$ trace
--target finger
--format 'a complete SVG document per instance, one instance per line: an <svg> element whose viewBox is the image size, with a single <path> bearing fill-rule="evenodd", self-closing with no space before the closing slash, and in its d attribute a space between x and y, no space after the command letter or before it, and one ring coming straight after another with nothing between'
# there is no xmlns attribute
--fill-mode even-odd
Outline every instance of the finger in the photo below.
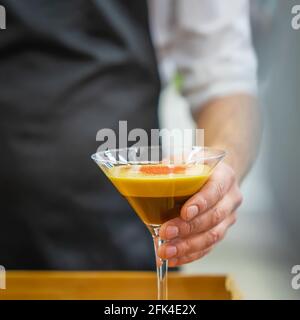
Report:
<svg viewBox="0 0 300 320"><path fill-rule="evenodd" d="M212 251L212 250L215 246L213 244L212 246L205 249L199 252L190 254L182 257L177 258L173 258L168 261L169 266L172 267L180 266L180 265L192 262L197 260L205 256ZM236 212L235 212L215 231L220 232L220 240L224 237L229 227L233 225L235 223L236 219Z"/></svg>
<svg viewBox="0 0 300 320"><path fill-rule="evenodd" d="M182 232L179 232L179 237L186 237L192 234L197 234L205 232L215 227L221 223L235 211L240 205L242 201L242 197L239 190L234 190L235 188L233 186L233 190L229 193L211 209L205 213L197 216L187 224L189 224L189 230L186 228L181 228Z"/></svg>
<svg viewBox="0 0 300 320"><path fill-rule="evenodd" d="M215 244L222 239L223 239L227 229L236 221L236 213L233 213L217 226L204 233L202 233L185 238L177 238L174 240L169 241L158 249L158 256L164 259L177 258L192 254L196 252L199 252L208 248Z"/></svg>
<svg viewBox="0 0 300 320"><path fill-rule="evenodd" d="M158 256L163 259L178 258L195 253L195 252L199 252L208 248L213 245L217 242L217 235L215 231L209 231L202 234L190 236L190 237L183 239L178 238L174 240L170 241L158 248Z"/></svg>
<svg viewBox="0 0 300 320"><path fill-rule="evenodd" d="M234 172L229 166L225 165L215 172L201 190L189 199L183 206L181 210L181 216L183 220L189 221L193 219L197 215L206 211L220 201L230 188L235 180Z"/></svg>
<svg viewBox="0 0 300 320"><path fill-rule="evenodd" d="M162 225L160 230L160 234L161 238L167 240L171 240L177 237L184 238L189 236L195 234L207 231L211 229L221 223L228 216L239 207L242 202L242 196L240 191L236 185L234 185L223 199L220 201L212 208L203 214L201 215L197 215L195 218L188 222L180 218L176 218L169 221Z"/></svg>
<svg viewBox="0 0 300 320"><path fill-rule="evenodd" d="M234 212L228 217L220 224L213 229L212 229L218 236L218 240L217 242L221 241L225 236L228 230L232 225L236 223L237 217L237 212Z"/></svg>
<svg viewBox="0 0 300 320"><path fill-rule="evenodd" d="M184 257L170 259L168 262L169 267L174 267L189 263L197 260L203 257L209 253L213 248L213 246L211 247L206 249L199 252L184 256Z"/></svg>

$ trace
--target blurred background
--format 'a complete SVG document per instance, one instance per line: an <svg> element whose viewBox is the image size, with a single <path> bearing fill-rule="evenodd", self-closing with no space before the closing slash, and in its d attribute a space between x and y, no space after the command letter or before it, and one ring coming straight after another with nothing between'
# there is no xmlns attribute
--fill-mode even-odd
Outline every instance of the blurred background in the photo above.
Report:
<svg viewBox="0 0 300 320"><path fill-rule="evenodd" d="M299 106L300 94L300 65L299 61L300 53L300 30L293 30L291 23L293 16L291 10L294 5L300 5L300 0L250 0L251 12L251 21L253 41L258 60L258 75L259 101L262 115L264 119L264 133L259 156L253 168L242 185L242 189L244 196L244 202L239 212L239 218L236 224L232 228L225 239L208 256L201 260L184 266L183 271L187 273L210 273L208 274L225 273L230 274L233 276L246 299L300 299L300 290L294 290L291 285L291 281L293 277L291 270L294 265L300 265L300 198L298 189L300 178L300 171L298 167L300 162L300 150L299 146L300 128L300 110ZM72 167L66 169L58 162L61 169L58 173L62 178L63 182L65 178L67 183L74 184L74 189L67 190L65 195L57 201L58 207L61 206L60 201L65 199L69 200L70 216L71 218L71 213L75 215L78 223L79 229L81 233L76 233L76 240L75 242L62 232L64 225L60 221L59 211L55 212L51 207L56 208L56 202L50 199L56 199L51 190L56 190L52 186L60 185L60 179L55 176L52 182L51 171L56 169L54 160L53 169L51 162L43 161L38 157L41 153L45 158L50 150L52 156L52 149L46 146L44 154L42 147L31 154L31 150L25 143L24 148L20 148L22 154L28 155L28 159L34 160L42 164L43 181L47 180L45 187L45 195L50 194L52 198L46 199L51 202L50 208L48 214L52 215L52 211L56 213L50 224L45 223L46 219L37 214L40 210L39 206L44 207L44 197L38 197L39 184L35 184L35 180L27 172L27 164L30 172L36 172L34 164L34 161L24 161L22 157L15 158L15 163L10 160L10 155L1 149L4 160L7 161L12 169L7 173L5 167L2 168L2 175L7 176L13 172L18 182L19 177L25 177L27 182L33 180L32 194L34 195L33 210L30 210L31 215L34 219L34 225L29 223L24 227L15 223L14 216L12 219L8 214L8 225L13 224L14 227L20 227L21 232L25 232L26 236L37 226L38 218L45 233L41 232L43 238L46 244L49 236L49 243L53 245L53 251L51 247L49 252L54 252L58 248L68 248L65 252L62 250L60 255L56 256L49 256L56 264L57 260L61 266L66 260L69 266L74 264L72 254L68 255L73 245L81 249L84 244L85 237L78 237L77 234L84 235L84 230L88 230L89 224L80 225L80 221L84 221L85 217L82 213L82 208L89 207L91 202L94 207L93 215L98 209L98 204L102 201L97 192L89 194L84 191L82 197L74 197L75 201L72 202L73 197L72 190L77 190L77 182L80 186L81 178L77 171L82 167L76 164ZM75 141L74 137L83 136L83 140L92 132L93 137L95 127L99 128L102 120L106 126L106 119L109 119L110 115L106 118L106 114L104 111L98 118L92 119L93 114L85 111L83 118L80 113L74 112L74 122L66 131L71 133L65 137L59 143L58 149L61 148L64 156L69 161L73 155L73 150L79 150L83 156L84 160L88 162L88 168L85 179L96 176L96 168L92 167L91 161L86 157L88 146L80 141L86 141L82 140ZM186 100L179 93L175 81L167 86L161 94L159 109L160 126L166 128L180 128L184 129L193 127L194 123L190 113L190 108ZM115 225L119 228L121 236L117 237L116 246L122 247L123 243L122 236L126 239L138 239L127 235L132 231L123 227L123 220L118 220L118 216L113 214L118 212L118 202L108 201L115 198L108 198L104 191L102 193L104 205L108 205L112 207L112 221L117 221ZM31 188L24 188L23 184L9 187L7 193L12 192L14 201L20 208L16 207L23 213L22 219L26 220L28 214L23 212L22 200L26 204L29 202L23 190L31 192ZM26 143L32 139L34 141L33 146L39 143L38 136L39 131L29 130L26 125L24 131L16 130L16 141L24 139ZM56 81L57 77L55 70L51 68L51 58L49 65L46 63L47 59L43 60L45 64L41 70L47 70L49 67L51 77L45 79L48 87L48 81L55 79L49 93L53 92L53 96L57 93L59 98L60 86L60 82ZM76 101L88 101L90 92L95 88L95 92L99 90L97 84L89 90L77 90L79 95L69 102L77 110L78 106ZM70 74L70 84L75 73L71 59L69 64L64 62L65 57L60 53L63 58L63 63L57 65L61 68L61 74L66 70L66 75ZM99 227L99 229L93 227L96 231L96 239L103 239L97 235L101 235L101 228L106 231L105 227L110 226L110 216L106 215L109 219L105 220L107 224L103 223L103 220L97 220L94 225ZM32 252L33 259L27 258L28 250L22 250L18 248L19 252L16 252L16 261L24 256L25 262L29 261L35 263L36 254L34 250ZM35 23L43 25L42 21L29 19L25 21L30 27L25 31L29 33L29 43L34 42L34 36L31 40L31 22L35 28ZM78 125L82 123L89 123L88 133L86 136L79 134ZM8 115L16 119L23 124L22 118L23 114L22 112L19 117L15 117L13 108L9 108ZM30 69L30 59L25 55L24 74ZM36 84L28 80L29 87L33 92L37 92ZM31 115L31 111L29 107L21 110L27 118ZM43 165L49 165L50 170L47 175L44 176ZM94 247L86 254L91 256L93 261L98 261L93 254ZM27 17L29 10L21 5L20 10ZM36 30L37 39L41 38L43 34L40 30ZM112 105L120 101L117 94L112 101ZM61 105L66 105L66 110L71 110L68 103L64 102L64 97ZM70 156L66 157L67 154L64 149L65 143L69 149ZM139 252L148 254L145 249L146 247L140 246ZM118 81L121 89L122 94L125 81ZM7 101L10 101L11 96L10 91L6 91ZM76 33L71 32L75 37L70 43L75 39L75 48L80 41L77 43ZM13 7L20 3L16 1L11 2L7 2ZM41 108L41 119L45 119L44 108ZM19 161L25 162L26 166L18 168ZM2 69L3 80L2 84L6 84L5 73ZM34 119L40 126L40 118L35 115ZM106 52L107 48L105 43L104 55L110 56L110 52ZM100 93L104 96L102 101L106 100L111 101L107 97L109 90L107 95ZM52 13L52 8L49 1L44 1L49 3L50 17ZM42 46L37 52L38 54L46 49ZM19 59L17 51L16 62L24 63ZM4 233L3 239L11 236L6 229L8 236ZM59 45L64 38L57 37ZM138 260L135 251L131 250L134 255L134 259ZM96 180L87 180L92 187L94 185L89 181L99 182ZM32 92L27 89L26 83L24 93ZM75 142L69 145L70 136ZM18 69L18 64L12 64L14 69ZM65 17L57 17L58 20L64 21ZM49 130L46 125L44 130L51 132L56 130ZM126 97L129 109L131 101ZM37 106L39 105L37 97L34 97ZM63 214L66 211L64 206L61 208ZM10 59L10 54L7 50L6 56ZM140 118L147 118L143 112ZM38 168L36 177L39 177L40 172ZM94 237L86 238L87 243ZM104 248L109 254L110 247ZM68 6L62 5L63 9L67 10ZM16 83L22 83L22 78L20 78ZM73 178L73 172L76 172L76 179ZM90 73L88 64L86 74ZM13 248L19 246L12 242ZM43 44L47 44L47 39L43 40ZM120 110L120 114L123 118L123 110ZM15 199L21 199L20 205ZM42 254L42 261L47 261ZM42 9L47 11L46 4ZM62 229L55 230L57 225ZM91 81L95 74L91 73ZM115 231L111 231L114 239ZM98 245L95 240L97 247L96 251L98 254ZM102 256L106 258L105 250ZM52 38L52 24L50 34ZM115 199L122 199L119 195ZM97 36L90 31L93 37ZM112 55L113 61L115 58L114 53ZM92 108L91 110L96 110L96 106ZM13 139L15 131L12 130ZM15 88L10 88L12 93ZM230 0L226 4L230 6ZM40 95L43 98L43 90ZM40 234L37 231L37 239ZM20 239L22 239L22 233L20 233ZM131 241L138 244L139 245L138 241ZM102 5L106 8L103 0ZM55 105L57 101L53 98ZM6 83L10 84L11 79ZM116 118L121 117L116 114ZM49 118L51 123L53 118ZM9 126L5 123L4 127ZM19 234L18 230L14 233ZM65 245L60 246L61 242ZM4 67L6 63L1 64ZM34 233L33 241L36 235ZM93 64L90 65L92 70ZM93 62L97 62L96 58ZM2 179L5 183L6 179ZM144 228L141 232L145 232ZM45 99L42 100L43 104Z"/></svg>
<svg viewBox="0 0 300 320"><path fill-rule="evenodd" d="M258 74L261 111L264 118L264 134L259 156L251 172L243 184L244 202L239 212L239 219L235 226L231 229L226 238L209 256L201 260L185 266L183 272L192 273L228 273L233 275L246 299L300 299L300 290L293 290L291 286L291 269L293 265L300 264L300 200L298 188L300 177L298 165L300 161L299 139L300 133L300 116L299 99L300 67L298 59L300 55L300 32L293 29L291 25L291 8L297 1L257 0L251 0L251 18L253 41L257 54L259 66ZM181 97L173 86L169 85L164 91L161 97L159 112L162 127L173 128L188 128L194 125L186 101Z"/></svg>

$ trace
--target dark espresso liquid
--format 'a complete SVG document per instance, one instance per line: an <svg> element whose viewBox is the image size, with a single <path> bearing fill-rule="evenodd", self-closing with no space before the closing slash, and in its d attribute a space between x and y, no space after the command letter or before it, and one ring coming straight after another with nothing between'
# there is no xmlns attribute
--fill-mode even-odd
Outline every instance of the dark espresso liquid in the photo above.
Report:
<svg viewBox="0 0 300 320"><path fill-rule="evenodd" d="M179 217L181 208L187 199L191 197L191 195L186 196L172 197L130 197L126 196L126 198L135 211L136 211L145 224L150 225L160 225L173 218Z"/></svg>
<svg viewBox="0 0 300 320"><path fill-rule="evenodd" d="M157 165L150 165L117 166L109 169L108 176L112 182L119 191L128 201L135 211L145 224L150 225L160 225L169 220L180 216L180 211L184 203L194 194L199 191L208 179L211 170L208 166L200 164L186 167L180 166L170 167L161 164Z"/></svg>

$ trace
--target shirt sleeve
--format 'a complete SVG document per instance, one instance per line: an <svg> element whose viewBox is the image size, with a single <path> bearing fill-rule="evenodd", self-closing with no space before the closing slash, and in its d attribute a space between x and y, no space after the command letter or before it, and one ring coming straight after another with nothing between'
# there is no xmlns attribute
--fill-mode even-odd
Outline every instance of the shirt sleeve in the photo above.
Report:
<svg viewBox="0 0 300 320"><path fill-rule="evenodd" d="M200 108L203 104L214 98L220 97L236 93L247 93L255 96L257 92L257 83L256 76L257 62L254 50L252 45L249 12L249 0L176 0L176 7L169 8L169 16L173 17L168 19L169 23L162 26L157 20L157 27L162 29L156 29L156 34L170 35L165 39L157 37L157 44L160 49L159 57L165 68L172 63L183 78L182 91L193 110Z"/></svg>

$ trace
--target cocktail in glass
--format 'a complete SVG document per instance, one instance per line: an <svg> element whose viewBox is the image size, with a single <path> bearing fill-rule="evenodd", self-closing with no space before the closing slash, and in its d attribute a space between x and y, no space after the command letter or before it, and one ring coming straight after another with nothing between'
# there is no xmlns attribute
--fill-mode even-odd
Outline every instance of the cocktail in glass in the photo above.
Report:
<svg viewBox="0 0 300 320"><path fill-rule="evenodd" d="M159 235L159 231L162 224L173 218L179 217L181 208L187 199L200 190L209 178L213 170L218 163L225 155L224 151L203 147L198 147L194 146L189 148L177 148L173 150L169 149L165 150L161 147L137 147L107 150L93 154L92 159L94 160L117 189L128 201L132 207L148 228L153 238L156 255L158 294L158 299L164 300L167 299L167 276L168 262L159 258L157 254L159 248L164 242Z"/></svg>

